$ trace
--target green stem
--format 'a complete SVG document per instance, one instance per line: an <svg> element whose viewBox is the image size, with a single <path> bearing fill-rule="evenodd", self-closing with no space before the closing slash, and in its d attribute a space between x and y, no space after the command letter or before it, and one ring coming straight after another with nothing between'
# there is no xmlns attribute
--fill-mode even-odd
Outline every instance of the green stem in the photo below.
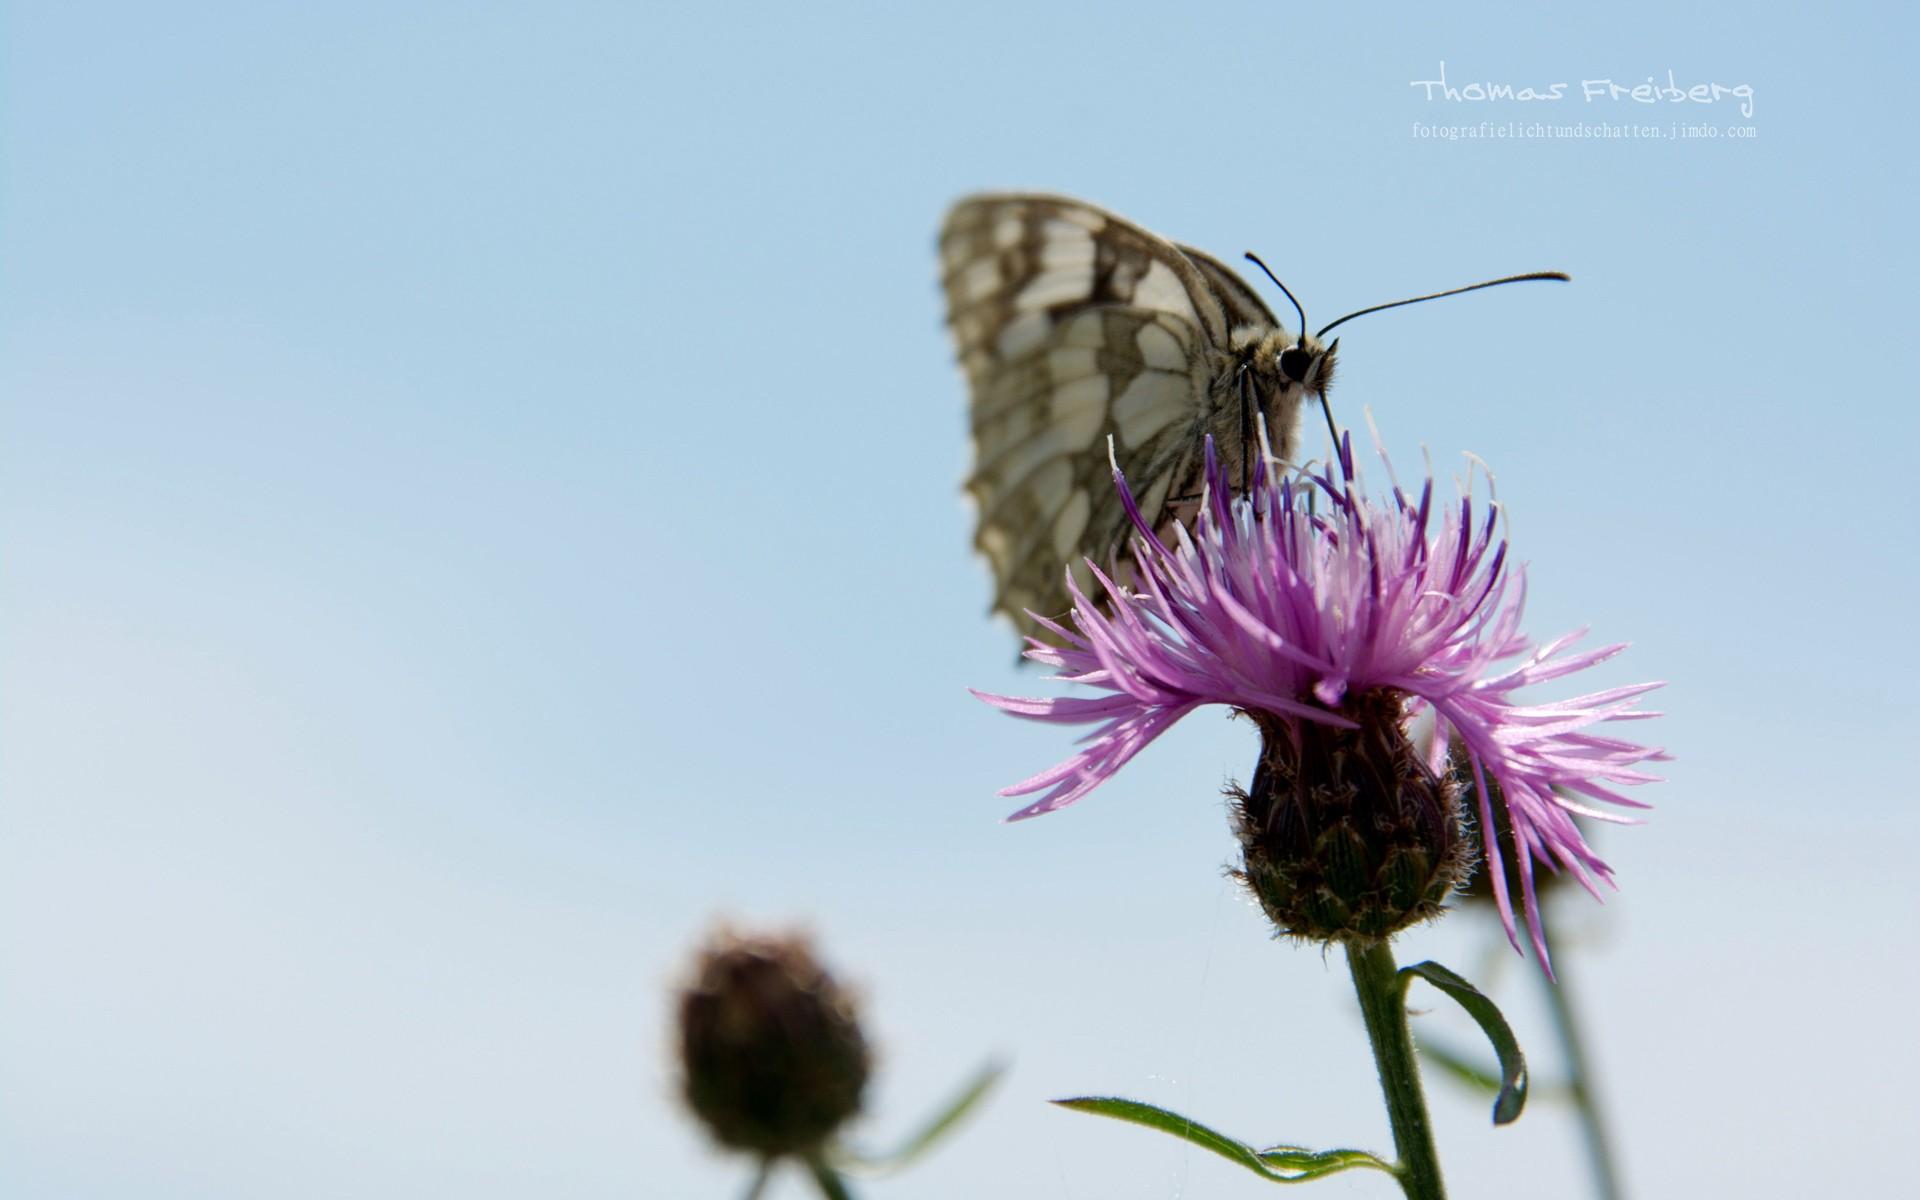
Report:
<svg viewBox="0 0 1920 1200"><path fill-rule="evenodd" d="M1407 1200L1443 1200L1445 1192L1404 1005L1406 980L1399 975L1389 946L1382 942L1366 947L1347 944L1347 956L1387 1106L1397 1157L1395 1173Z"/></svg>
<svg viewBox="0 0 1920 1200"><path fill-rule="evenodd" d="M851 1194L837 1172L827 1163L822 1155L816 1152L806 1156L806 1164L816 1183L827 1200L851 1200Z"/></svg>
<svg viewBox="0 0 1920 1200"><path fill-rule="evenodd" d="M1592 1084L1593 1076L1586 1053L1580 1025L1570 994L1564 955L1555 959L1557 982L1539 976L1549 998L1553 1021L1560 1041L1569 1077L1569 1087L1580 1117L1597 1195L1606 1200L1620 1200L1622 1193L1613 1158L1609 1134Z"/></svg>
<svg viewBox="0 0 1920 1200"><path fill-rule="evenodd" d="M760 1167L743 1200L759 1200L769 1181L773 1170L774 1159L762 1159Z"/></svg>

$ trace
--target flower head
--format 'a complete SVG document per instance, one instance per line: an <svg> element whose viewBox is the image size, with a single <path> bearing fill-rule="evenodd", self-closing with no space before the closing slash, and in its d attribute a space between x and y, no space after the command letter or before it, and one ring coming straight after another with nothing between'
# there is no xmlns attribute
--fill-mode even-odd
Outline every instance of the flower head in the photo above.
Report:
<svg viewBox="0 0 1920 1200"><path fill-rule="evenodd" d="M850 997L819 963L807 939L799 935L745 936L721 931L701 951L690 982L679 997L679 1031L686 1100L720 1143L768 1157L812 1151L858 1110L869 1071L869 1052Z"/></svg>
<svg viewBox="0 0 1920 1200"><path fill-rule="evenodd" d="M1097 725L1074 756L1002 792L1011 796L1042 793L1013 820L1061 809L1100 785L1164 731L1199 706L1218 704L1251 714L1269 735L1261 764L1272 766L1274 734L1326 733L1357 729L1385 696L1402 733L1420 709L1432 709L1435 733L1422 757L1436 773L1446 768L1449 737L1466 748L1455 768L1473 782L1481 829L1495 828L1490 797L1499 796L1512 837L1522 904L1543 962L1546 954L1533 879L1534 863L1569 872L1593 893L1613 873L1583 839L1572 814L1617 821L1628 819L1582 801L1642 808L1615 788L1652 780L1636 764L1666 757L1661 751L1593 732L1596 725L1656 715L1636 710L1637 698L1659 684L1614 688L1556 702L1520 703L1518 690L1576 673L1616 654L1624 645L1573 652L1579 632L1538 647L1521 633L1524 573L1509 563L1496 503L1477 515L1471 475L1456 505L1436 514L1430 477L1415 498L1396 487L1383 503L1362 496L1349 441L1343 438L1338 471L1289 475L1269 459L1244 497L1233 497L1209 441L1206 491L1191 532L1175 523L1171 546L1144 522L1117 470L1114 478L1135 527L1130 586L1091 564L1106 601L1098 605L1071 580L1071 625L1041 620L1062 645L1031 639L1027 657L1060 668L1057 677L1103 694L1039 699L975 694L1011 714L1038 721ZM1508 938L1519 946L1504 870L1489 871Z"/></svg>

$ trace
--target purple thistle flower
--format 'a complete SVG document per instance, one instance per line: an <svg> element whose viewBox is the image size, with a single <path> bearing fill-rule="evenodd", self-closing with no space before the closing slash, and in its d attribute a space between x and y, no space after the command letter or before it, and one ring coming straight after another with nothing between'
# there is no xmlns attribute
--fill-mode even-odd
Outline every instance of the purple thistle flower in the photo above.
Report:
<svg viewBox="0 0 1920 1200"><path fill-rule="evenodd" d="M1613 872L1583 839L1573 814L1623 823L1638 822L1582 801L1644 809L1614 788L1655 780L1635 765L1667 758L1663 751L1591 732L1597 725L1658 715L1636 710L1637 698L1660 684L1619 687L1556 702L1520 703L1517 690L1570 675L1614 656L1625 644L1573 653L1577 632L1538 648L1519 631L1525 593L1522 569L1510 568L1495 502L1476 517L1471 474L1457 506L1436 517L1430 476L1414 500L1397 487L1383 505L1361 497L1349 439L1342 438L1339 471L1287 478L1270 459L1245 497L1233 498L1209 440L1206 489L1192 533L1176 524L1171 547L1146 525L1117 469L1114 480L1135 527L1132 586L1123 586L1091 562L1107 603L1097 606L1069 576L1072 628L1035 616L1063 645L1030 639L1027 657L1060 668L1055 678L1104 692L1092 697L1019 698L975 692L983 700L1026 720L1098 725L1068 760L1001 791L1004 796L1044 793L1011 821L1063 808L1102 784L1171 725L1202 705L1218 704L1249 713L1266 728L1302 729L1354 729L1370 695L1396 696L1402 727L1424 708L1435 716L1427 766L1444 770L1449 735L1462 743L1483 830L1495 829L1488 778L1496 781L1514 837L1523 908L1544 966L1547 960L1533 877L1534 862L1571 873L1596 897ZM1520 947L1496 840L1484 845L1495 899L1510 941Z"/></svg>

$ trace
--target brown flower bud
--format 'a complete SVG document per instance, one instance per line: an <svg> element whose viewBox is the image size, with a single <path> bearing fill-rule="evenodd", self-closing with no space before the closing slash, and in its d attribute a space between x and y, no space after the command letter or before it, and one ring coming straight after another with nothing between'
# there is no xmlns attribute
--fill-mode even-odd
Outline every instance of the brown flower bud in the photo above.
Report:
<svg viewBox="0 0 1920 1200"><path fill-rule="evenodd" d="M1317 942L1366 943L1385 939L1408 925L1435 917L1468 870L1470 845L1462 833L1456 786L1428 769L1407 738L1403 699L1398 693L1380 690L1350 696L1339 712L1358 725L1350 729L1249 711L1262 733L1262 753L1248 790L1233 789L1235 830L1243 849L1243 869L1235 873L1253 892L1280 933Z"/></svg>
<svg viewBox="0 0 1920 1200"><path fill-rule="evenodd" d="M692 982L680 997L679 1028L686 1100L720 1143L767 1157L812 1151L859 1108L871 1060L850 997L815 959L809 942L802 936L754 937L722 932L699 954Z"/></svg>

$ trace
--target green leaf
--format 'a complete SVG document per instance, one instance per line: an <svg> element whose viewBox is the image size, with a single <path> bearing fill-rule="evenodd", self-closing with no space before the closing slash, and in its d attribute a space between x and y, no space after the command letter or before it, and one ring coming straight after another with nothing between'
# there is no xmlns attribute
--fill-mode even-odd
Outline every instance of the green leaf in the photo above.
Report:
<svg viewBox="0 0 1920 1200"><path fill-rule="evenodd" d="M1528 1074L1523 1054L1506 1020L1492 1001L1466 980L1438 963L1427 961L1399 970L1403 991L1413 977L1423 979L1453 998L1477 1022L1492 1044L1500 1063L1500 1078L1493 1110L1493 1122L1497 1125L1509 1124L1521 1114L1527 1096Z"/></svg>
<svg viewBox="0 0 1920 1200"><path fill-rule="evenodd" d="M1496 1069L1474 1062L1470 1056L1427 1039L1420 1039L1419 1052L1421 1059L1440 1067L1445 1074L1471 1089L1495 1096L1501 1086L1501 1080ZM1541 1080L1528 1076L1527 1100L1537 1103L1543 1101L1564 1102L1573 1099L1572 1089L1563 1082Z"/></svg>
<svg viewBox="0 0 1920 1200"><path fill-rule="evenodd" d="M1420 1038L1418 1045L1419 1058L1440 1068L1443 1072L1470 1088L1491 1095L1497 1094L1503 1083L1497 1071L1474 1061L1468 1056L1427 1038Z"/></svg>
<svg viewBox="0 0 1920 1200"><path fill-rule="evenodd" d="M1127 1121L1173 1135L1238 1164L1271 1181L1285 1183L1302 1182L1354 1168L1369 1168L1394 1173L1391 1165L1366 1152L1343 1149L1314 1152L1298 1146L1278 1145L1259 1150L1175 1113L1144 1103L1114 1097L1080 1097L1052 1101L1061 1107Z"/></svg>
<svg viewBox="0 0 1920 1200"><path fill-rule="evenodd" d="M903 1168L930 1148L962 1120L1004 1074L1007 1065L990 1061L946 1104L921 1128L892 1150L883 1154L865 1154L842 1147L833 1154L836 1162L870 1171L893 1171Z"/></svg>

